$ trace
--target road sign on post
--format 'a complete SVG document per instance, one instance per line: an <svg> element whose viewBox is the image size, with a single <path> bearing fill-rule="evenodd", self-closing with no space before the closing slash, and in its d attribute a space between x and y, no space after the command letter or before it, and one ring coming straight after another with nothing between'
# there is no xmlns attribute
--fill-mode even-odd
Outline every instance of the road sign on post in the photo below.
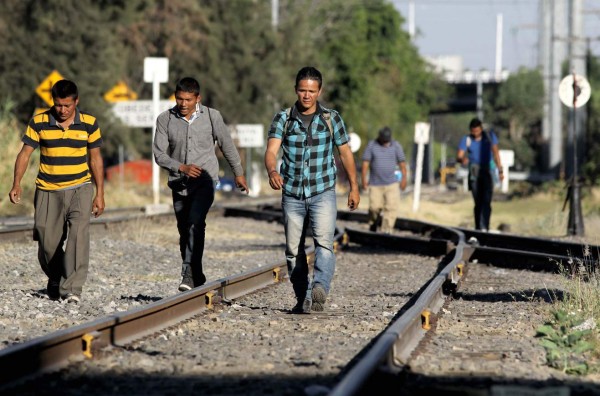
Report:
<svg viewBox="0 0 600 396"><path fill-rule="evenodd" d="M502 169L504 178L501 184L501 190L503 193L507 193L509 189L509 167L514 166L514 159L515 155L513 150L499 150L499 154L502 165Z"/></svg>
<svg viewBox="0 0 600 396"><path fill-rule="evenodd" d="M573 72L562 79L559 85L559 98L565 105L571 108L573 124L571 131L571 136L573 155L573 172L566 199L570 201L570 207L567 230L569 235L584 235L584 227L581 206L580 188L578 179L577 140L577 126L576 109L586 104L591 95L591 88L589 83L586 78Z"/></svg>
<svg viewBox="0 0 600 396"><path fill-rule="evenodd" d="M414 141L417 145L417 153L415 175L415 177L413 207L413 212L417 212L419 207L420 193L424 153L424 145L428 143L429 141L430 123L418 122L415 125L415 134Z"/></svg>
<svg viewBox="0 0 600 396"><path fill-rule="evenodd" d="M156 130L156 119L160 113L160 83L164 83L168 82L169 59L162 57L146 57L144 60L144 81L153 84L153 119L154 123L152 131L152 141L154 141ZM159 205L159 168L157 163L152 159L152 174L153 186L154 204Z"/></svg>
<svg viewBox="0 0 600 396"><path fill-rule="evenodd" d="M53 101L51 91L52 86L57 82L64 79L64 78L57 70L53 70L37 87L35 91L42 99L49 106L53 106Z"/></svg>
<svg viewBox="0 0 600 396"><path fill-rule="evenodd" d="M349 135L349 144L351 151L351 152L355 153L360 149L362 141L361 140L360 136L354 132L350 132Z"/></svg>
<svg viewBox="0 0 600 396"><path fill-rule="evenodd" d="M249 148L254 147L264 147L264 125L260 124L238 124L235 129L237 137L239 147L245 147Z"/></svg>
<svg viewBox="0 0 600 396"><path fill-rule="evenodd" d="M138 96L134 91L132 91L126 83L120 80L117 84L104 94L104 98L106 102L113 103L125 101L133 101L137 100Z"/></svg>
<svg viewBox="0 0 600 396"><path fill-rule="evenodd" d="M153 102L150 100L139 100L135 101L124 101L118 102L113 105L113 114L125 124L131 127L149 128L155 126L155 122ZM167 110L175 106L175 101L165 100L161 100L159 104L159 112Z"/></svg>

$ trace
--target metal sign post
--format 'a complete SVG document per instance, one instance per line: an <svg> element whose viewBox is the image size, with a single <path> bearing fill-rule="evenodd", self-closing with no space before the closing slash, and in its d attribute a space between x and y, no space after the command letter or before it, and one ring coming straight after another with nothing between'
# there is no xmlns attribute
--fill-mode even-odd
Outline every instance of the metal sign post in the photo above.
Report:
<svg viewBox="0 0 600 396"><path fill-rule="evenodd" d="M415 177L413 207L413 212L417 212L419 208L423 162L424 154L424 145L428 143L429 141L430 123L418 122L415 125L415 136L414 141L417 145L417 153L415 175Z"/></svg>
<svg viewBox="0 0 600 396"><path fill-rule="evenodd" d="M160 83L164 83L168 82L168 76L169 62L168 58L146 57L144 60L144 81L153 84L153 118L154 122L152 130L152 141L153 143L156 131L156 120L160 112ZM153 188L154 204L159 205L159 168L157 163L153 159L152 164L152 174Z"/></svg>
<svg viewBox="0 0 600 396"><path fill-rule="evenodd" d="M587 80L583 76L577 75L573 72L573 74L565 77L561 82L559 86L559 97L564 104L572 108L572 128L571 135L573 155L573 173L569 183L568 192L563 210L569 200L569 214L567 231L568 235L584 236L584 226L581 208L580 186L578 178L577 139L577 132L576 109L586 104L590 97L591 93L591 88Z"/></svg>

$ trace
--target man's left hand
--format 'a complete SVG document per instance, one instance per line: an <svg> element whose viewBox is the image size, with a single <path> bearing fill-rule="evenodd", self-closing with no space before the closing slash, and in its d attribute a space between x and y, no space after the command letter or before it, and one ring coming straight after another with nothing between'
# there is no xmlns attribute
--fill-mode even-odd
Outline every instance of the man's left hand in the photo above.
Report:
<svg viewBox="0 0 600 396"><path fill-rule="evenodd" d="M249 193L249 189L246 181L245 176L241 175L242 176L236 176L235 179L235 183L238 188L240 188L241 191L246 193L247 194Z"/></svg>
<svg viewBox="0 0 600 396"><path fill-rule="evenodd" d="M96 196L93 202L92 207L92 212L95 218L98 218L103 212L105 208L105 205L104 198L100 196Z"/></svg>
<svg viewBox="0 0 600 396"><path fill-rule="evenodd" d="M350 190L348 197L348 208L352 211L356 210L358 208L360 200L360 196L358 190L358 189L354 190Z"/></svg>

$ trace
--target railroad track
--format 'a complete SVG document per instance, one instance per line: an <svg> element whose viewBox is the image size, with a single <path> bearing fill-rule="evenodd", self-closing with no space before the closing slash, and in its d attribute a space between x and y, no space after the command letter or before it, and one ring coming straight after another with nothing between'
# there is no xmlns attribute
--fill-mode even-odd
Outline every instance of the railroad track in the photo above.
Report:
<svg viewBox="0 0 600 396"><path fill-rule="evenodd" d="M349 242L361 245L382 247L400 252L441 257L436 272L402 308L394 321L377 338L359 360L350 366L331 394L345 395L367 393L373 386L374 378L386 378L387 383L399 381L411 355L430 330L447 298L455 292L466 273L469 259L512 268L518 265L513 261L516 256L523 268L545 271L557 271L557 264L543 254L547 248L554 261L583 256L582 247L572 244L536 239L528 238L525 242L514 236L492 236L399 218L395 228L408 235L381 235L348 226L338 232L336 240L340 248ZM98 350L107 345L122 346L205 312L215 304L232 301L246 294L282 282L286 272L285 263L268 265L231 277L224 278L188 292L164 299L139 309L114 315L21 344L0 351L0 381L6 387L18 380L66 365L73 356L94 357ZM279 221L281 213L276 207L265 205L249 209L239 207L223 209L223 216L243 216L261 220ZM342 222L365 222L364 214L341 212L339 217ZM469 244L464 240L468 238L477 238L477 243ZM598 247L589 247L588 251L598 252Z"/></svg>

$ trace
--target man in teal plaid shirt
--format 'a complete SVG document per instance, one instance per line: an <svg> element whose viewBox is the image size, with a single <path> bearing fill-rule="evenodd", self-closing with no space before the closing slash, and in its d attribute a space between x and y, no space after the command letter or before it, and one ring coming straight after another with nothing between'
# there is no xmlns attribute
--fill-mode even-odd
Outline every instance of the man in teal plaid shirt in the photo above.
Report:
<svg viewBox="0 0 600 396"><path fill-rule="evenodd" d="M334 146L338 148L340 160L349 180L348 208L353 211L358 207L360 200L354 158L348 144L349 139L343 120L337 111L323 107L318 101L322 88L322 74L313 67L304 67L297 73L295 88L297 100L292 108L284 110L275 115L269 131L265 162L270 185L275 190L282 190L282 203L286 240L286 258L288 270L297 301L292 311L296 313L308 313L312 311L323 311L335 268L335 255L333 251L333 242L337 212L335 187L336 183L336 168L334 156ZM309 278L309 270L304 246L307 229L310 224L315 246L315 260L312 282ZM283 152L281 169L276 169L278 152L281 147Z"/></svg>

